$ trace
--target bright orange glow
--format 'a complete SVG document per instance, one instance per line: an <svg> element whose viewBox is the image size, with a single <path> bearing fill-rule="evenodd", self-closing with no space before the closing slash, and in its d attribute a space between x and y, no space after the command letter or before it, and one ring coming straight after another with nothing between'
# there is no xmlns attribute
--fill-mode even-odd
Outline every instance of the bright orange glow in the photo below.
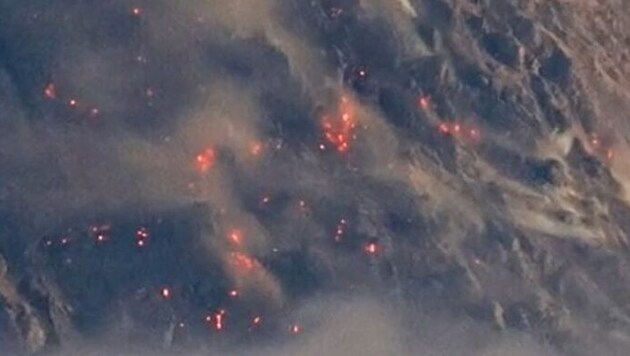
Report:
<svg viewBox="0 0 630 356"><path fill-rule="evenodd" d="M252 142L250 149L250 153L254 156L258 156L262 153L263 149L263 145L261 143L257 142L253 143Z"/></svg>
<svg viewBox="0 0 630 356"><path fill-rule="evenodd" d="M325 115L322 120L322 124L325 140L334 146L339 153L344 153L348 151L354 138L354 131L356 127L356 107L347 96L342 95L335 114L333 115ZM320 144L320 149L326 148L321 145Z"/></svg>
<svg viewBox="0 0 630 356"><path fill-rule="evenodd" d="M371 243L369 243L364 246L364 250L367 254L374 255L378 253L379 251L379 247L377 243L373 242Z"/></svg>
<svg viewBox="0 0 630 356"><path fill-rule="evenodd" d="M448 124L446 123L440 123L438 127L438 129L441 133L446 134L450 133L450 128Z"/></svg>
<svg viewBox="0 0 630 356"><path fill-rule="evenodd" d="M230 262L235 268L241 272L247 272L252 270L258 266L258 262L253 258L244 253L240 252L232 252L230 255Z"/></svg>
<svg viewBox="0 0 630 356"><path fill-rule="evenodd" d="M210 324L218 331L220 331L224 329L224 324L226 312L225 310L220 310L212 315L208 315L205 317L205 321Z"/></svg>
<svg viewBox="0 0 630 356"><path fill-rule="evenodd" d="M215 328L218 332L219 331L223 330L224 324L223 326L224 316L224 311L221 311L215 314Z"/></svg>
<svg viewBox="0 0 630 356"><path fill-rule="evenodd" d="M211 169L215 162L216 157L215 156L215 151L211 148L207 148L196 156L195 162L197 170L202 173L206 173Z"/></svg>

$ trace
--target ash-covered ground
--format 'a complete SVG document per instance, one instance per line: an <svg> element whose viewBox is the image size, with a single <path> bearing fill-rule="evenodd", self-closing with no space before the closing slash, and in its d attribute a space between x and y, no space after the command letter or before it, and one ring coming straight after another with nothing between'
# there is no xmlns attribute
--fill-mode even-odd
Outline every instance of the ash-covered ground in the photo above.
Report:
<svg viewBox="0 0 630 356"><path fill-rule="evenodd" d="M630 3L622 0L71 0L0 0L0 355L216 355L626 355L630 342L630 224L628 146L630 95Z"/></svg>

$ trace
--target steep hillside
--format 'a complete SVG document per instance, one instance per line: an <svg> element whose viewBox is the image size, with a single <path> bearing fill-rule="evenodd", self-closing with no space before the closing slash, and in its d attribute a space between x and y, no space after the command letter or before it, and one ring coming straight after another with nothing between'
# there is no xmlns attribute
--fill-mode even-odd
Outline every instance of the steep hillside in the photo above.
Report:
<svg viewBox="0 0 630 356"><path fill-rule="evenodd" d="M48 3L0 0L0 307L0 342L8 354L127 353L203 354L233 352L240 354L497 354L622 355L630 344L630 224L628 146L630 95L630 3L620 0L327 0L56 1Z"/></svg>

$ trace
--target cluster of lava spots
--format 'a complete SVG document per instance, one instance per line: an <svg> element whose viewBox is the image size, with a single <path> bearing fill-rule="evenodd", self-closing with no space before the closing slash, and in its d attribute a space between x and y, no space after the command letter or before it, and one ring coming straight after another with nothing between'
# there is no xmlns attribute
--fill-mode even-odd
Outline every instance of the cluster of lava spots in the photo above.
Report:
<svg viewBox="0 0 630 356"><path fill-rule="evenodd" d="M94 224L87 226L87 229L75 229L71 228L65 233L55 238L46 238L42 239L44 247L59 247L63 248L86 243L97 247L106 245L113 241L114 229L112 225L108 223ZM139 248L143 248L147 247L150 239L150 232L148 227L140 226L133 231L133 239L116 239L117 243L127 244L127 246L132 246L131 243ZM116 230L116 235L123 233L120 231Z"/></svg>
<svg viewBox="0 0 630 356"><path fill-rule="evenodd" d="M69 109L83 116L90 118L97 118L101 113L98 107L85 102L80 101L78 98L71 96L63 95L55 83L51 82L45 84L42 90L42 95L45 100L65 105Z"/></svg>
<svg viewBox="0 0 630 356"><path fill-rule="evenodd" d="M378 254L381 252L381 248L380 244L376 241L371 241L363 245L363 251L368 255L373 256Z"/></svg>
<svg viewBox="0 0 630 356"><path fill-rule="evenodd" d="M589 154L596 156L607 161L612 161L615 156L615 152L613 147L611 143L608 142L611 140L606 140L599 135L594 133L589 136L588 141L588 145L585 146Z"/></svg>
<svg viewBox="0 0 630 356"><path fill-rule="evenodd" d="M326 150L328 146L332 146L336 151L342 154L348 152L351 148L352 143L356 140L357 114L357 109L356 105L349 96L342 94L336 109L334 113L324 115L321 120L325 142L319 145L321 150Z"/></svg>
<svg viewBox="0 0 630 356"><path fill-rule="evenodd" d="M446 136L450 136L467 143L476 143L480 141L481 135L480 129L477 127L466 123L456 122L448 122L444 121L439 123L436 127L437 131L441 134Z"/></svg>
<svg viewBox="0 0 630 356"><path fill-rule="evenodd" d="M217 331L221 331L224 329L227 313L225 309L221 309L213 313L206 315L205 318L206 323L216 330Z"/></svg>
<svg viewBox="0 0 630 356"><path fill-rule="evenodd" d="M136 241L136 245L140 248L141 248L145 247L148 243L148 242L150 235L149 230L145 227L139 227L136 231L135 235Z"/></svg>
<svg viewBox="0 0 630 356"><path fill-rule="evenodd" d="M216 161L216 154L214 148L208 147L197 153L195 157L195 162L194 160L196 170L200 173L206 173L211 170L214 165Z"/></svg>
<svg viewBox="0 0 630 356"><path fill-rule="evenodd" d="M347 219L343 218L339 220L339 221L336 225L334 235L334 241L338 243L342 241L347 229Z"/></svg>
<svg viewBox="0 0 630 356"><path fill-rule="evenodd" d="M260 266L256 259L243 252L236 251L229 254L229 262L232 267L238 272L244 274L252 271Z"/></svg>
<svg viewBox="0 0 630 356"><path fill-rule="evenodd" d="M226 232L226 237L230 250L227 254L227 262L236 274L241 275L246 275L262 267L256 258L253 257L248 254L245 249L245 233L239 228L232 228Z"/></svg>
<svg viewBox="0 0 630 356"><path fill-rule="evenodd" d="M100 244L108 242L110 238L111 225L107 224L102 224L104 225L94 225L89 227L89 232L91 237L96 243Z"/></svg>

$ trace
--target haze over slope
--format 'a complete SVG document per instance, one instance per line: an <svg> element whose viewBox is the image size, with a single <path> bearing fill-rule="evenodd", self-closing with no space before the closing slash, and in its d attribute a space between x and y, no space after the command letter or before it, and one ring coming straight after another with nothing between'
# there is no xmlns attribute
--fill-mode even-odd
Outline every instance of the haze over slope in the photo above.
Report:
<svg viewBox="0 0 630 356"><path fill-rule="evenodd" d="M630 5L623 1L551 0L323 0L55 1L50 3L0 0L0 307L0 342L8 354L40 352L66 354L163 352L167 354L397 354L560 355L621 354L630 344L630 290L627 140L629 95Z"/></svg>

